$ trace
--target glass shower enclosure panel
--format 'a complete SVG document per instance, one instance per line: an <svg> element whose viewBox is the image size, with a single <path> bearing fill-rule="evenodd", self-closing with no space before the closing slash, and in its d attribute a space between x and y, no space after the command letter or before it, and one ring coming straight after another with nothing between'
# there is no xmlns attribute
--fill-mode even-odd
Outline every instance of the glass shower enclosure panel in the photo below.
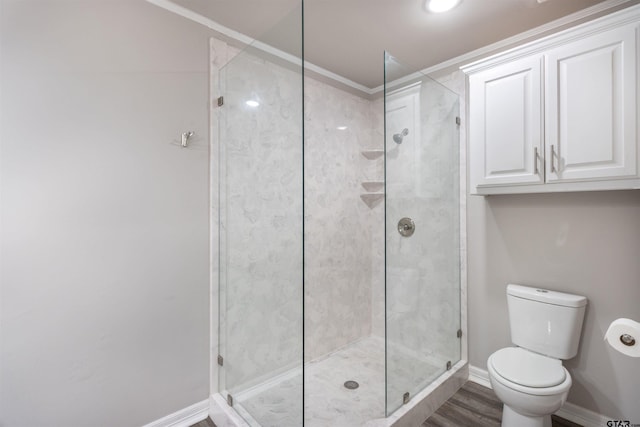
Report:
<svg viewBox="0 0 640 427"><path fill-rule="evenodd" d="M220 391L229 404L251 425L300 426L303 418L302 366L303 356L303 125L303 77L301 60L283 59L267 53L261 48L252 45L240 52L220 70L219 87L223 99L219 108L219 179L220 229L219 252L220 314ZM288 35L301 41L301 25Z"/></svg>
<svg viewBox="0 0 640 427"><path fill-rule="evenodd" d="M460 340L457 333L460 327L460 249L459 138L457 120L459 113L459 99L455 93L431 79L419 73L413 73L390 55L385 54L385 176L386 324L386 406L388 415L400 407L460 360Z"/></svg>

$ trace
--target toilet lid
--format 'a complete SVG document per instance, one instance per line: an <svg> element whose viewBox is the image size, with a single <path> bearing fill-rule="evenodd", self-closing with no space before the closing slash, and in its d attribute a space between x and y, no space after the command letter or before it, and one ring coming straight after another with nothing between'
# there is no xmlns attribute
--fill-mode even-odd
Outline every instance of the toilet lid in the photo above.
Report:
<svg viewBox="0 0 640 427"><path fill-rule="evenodd" d="M493 367L498 374L509 381L523 386L535 388L551 387L562 383L566 378L566 374L561 361L557 359L554 359L520 348L511 347L502 349L493 354L491 361Z"/></svg>

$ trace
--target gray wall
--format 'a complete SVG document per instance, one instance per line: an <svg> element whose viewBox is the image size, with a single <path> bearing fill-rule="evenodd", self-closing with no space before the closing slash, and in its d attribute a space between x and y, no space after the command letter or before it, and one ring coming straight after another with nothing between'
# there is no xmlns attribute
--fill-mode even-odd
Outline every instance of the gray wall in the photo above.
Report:
<svg viewBox="0 0 640 427"><path fill-rule="evenodd" d="M638 401L640 397L638 361L618 353L602 340L611 321L622 316L640 321L640 191L612 191L557 194L492 196L488 197L468 196L468 232L469 254L468 263L469 357L471 365L486 369L486 360L492 352L510 345L505 289L507 282L535 286L584 295L589 299L578 356L564 363L574 378L568 401L579 406L616 419L640 420Z"/></svg>
<svg viewBox="0 0 640 427"><path fill-rule="evenodd" d="M0 425L4 427L27 426L140 426L208 397L208 268L208 34L198 26L142 1L7 1L3 1L2 31L1 230L1 294ZM173 144L186 129L196 131L193 149L185 151Z"/></svg>

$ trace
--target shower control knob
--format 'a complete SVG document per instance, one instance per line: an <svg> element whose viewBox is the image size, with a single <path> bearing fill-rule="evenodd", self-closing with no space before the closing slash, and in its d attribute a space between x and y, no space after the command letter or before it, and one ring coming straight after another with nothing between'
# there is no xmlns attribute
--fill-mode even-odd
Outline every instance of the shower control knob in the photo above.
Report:
<svg viewBox="0 0 640 427"><path fill-rule="evenodd" d="M399 220L397 228L399 233L400 234L405 237L409 237L414 234L415 230L415 225L414 221L410 218L406 217L403 218Z"/></svg>

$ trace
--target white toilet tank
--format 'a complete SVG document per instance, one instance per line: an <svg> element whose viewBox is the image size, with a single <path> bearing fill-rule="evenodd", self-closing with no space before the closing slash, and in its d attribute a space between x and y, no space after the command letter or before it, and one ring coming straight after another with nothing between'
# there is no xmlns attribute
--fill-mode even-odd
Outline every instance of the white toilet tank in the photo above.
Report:
<svg viewBox="0 0 640 427"><path fill-rule="evenodd" d="M557 359L570 359L577 354L584 314L587 302L586 297L564 293L512 284L508 284L507 289L507 298L512 342L518 346Z"/></svg>

